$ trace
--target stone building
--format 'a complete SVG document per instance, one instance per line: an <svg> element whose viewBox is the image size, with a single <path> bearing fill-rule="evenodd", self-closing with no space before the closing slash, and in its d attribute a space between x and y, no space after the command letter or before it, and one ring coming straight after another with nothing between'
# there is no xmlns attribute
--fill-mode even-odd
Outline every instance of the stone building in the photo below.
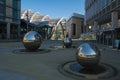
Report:
<svg viewBox="0 0 120 80"><path fill-rule="evenodd" d="M73 14L68 20L66 24L66 32L68 33L69 37L74 38L72 39L80 38L80 34L83 32L84 20L84 16L80 14L76 13L73 13Z"/></svg>

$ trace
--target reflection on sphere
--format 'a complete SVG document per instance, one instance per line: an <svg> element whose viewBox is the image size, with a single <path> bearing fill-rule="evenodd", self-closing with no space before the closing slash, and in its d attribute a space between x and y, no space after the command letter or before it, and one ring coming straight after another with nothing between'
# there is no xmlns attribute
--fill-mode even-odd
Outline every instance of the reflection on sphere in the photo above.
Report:
<svg viewBox="0 0 120 80"><path fill-rule="evenodd" d="M40 34L38 32L34 31L29 31L31 32L26 33L23 39L23 44L26 49L31 50L37 50L40 46L42 42L42 38Z"/></svg>
<svg viewBox="0 0 120 80"><path fill-rule="evenodd" d="M71 47L72 43L72 42L71 38L67 37L65 39L64 37L63 43L66 48L67 48Z"/></svg>
<svg viewBox="0 0 120 80"><path fill-rule="evenodd" d="M99 50L95 45L87 43L83 43L85 44L81 44L78 48L76 55L77 60L79 64L85 67L94 66L98 64L100 60L100 51Z"/></svg>

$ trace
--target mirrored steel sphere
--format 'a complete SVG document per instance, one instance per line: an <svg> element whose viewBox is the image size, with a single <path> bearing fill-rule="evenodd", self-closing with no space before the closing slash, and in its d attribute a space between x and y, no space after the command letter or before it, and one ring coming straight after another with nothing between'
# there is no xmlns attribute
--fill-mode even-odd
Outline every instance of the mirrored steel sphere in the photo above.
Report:
<svg viewBox="0 0 120 80"><path fill-rule="evenodd" d="M31 31L27 33L26 33L23 39L23 44L26 49L31 50L35 50L39 48L42 42L42 38L40 34L35 31Z"/></svg>
<svg viewBox="0 0 120 80"><path fill-rule="evenodd" d="M98 64L100 60L100 51L99 50L95 45L87 43L83 43L85 44L81 44L78 49L76 55L77 60L79 64L85 67L94 66Z"/></svg>
<svg viewBox="0 0 120 80"><path fill-rule="evenodd" d="M71 47L72 43L72 42L71 38L67 37L65 39L64 37L63 43L66 48L67 48Z"/></svg>

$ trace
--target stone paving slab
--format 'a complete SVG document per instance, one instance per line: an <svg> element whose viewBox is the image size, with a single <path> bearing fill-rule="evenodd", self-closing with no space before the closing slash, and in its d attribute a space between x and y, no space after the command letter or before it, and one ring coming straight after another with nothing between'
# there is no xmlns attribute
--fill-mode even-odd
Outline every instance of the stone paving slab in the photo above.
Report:
<svg viewBox="0 0 120 80"><path fill-rule="evenodd" d="M76 60L75 54L77 49L76 48L66 49L50 49L52 50L48 53L42 54L18 54L12 53L13 50L18 49L22 49L24 48L22 43L20 42L10 42L8 43L0 43L1 47L0 45L0 74L3 74L0 76L0 80L31 80L31 79L34 80L76 80L76 79L66 76L60 73L57 68L61 64L68 61ZM107 63L117 68L118 74L120 71L120 63L119 59L120 55L120 52L116 50L113 50L110 48L102 45L96 44L99 48L101 51L101 62ZM62 44L62 42L60 41L53 41L47 40L49 41L44 41L41 46L41 48L46 49L50 48L50 46L58 46ZM120 80L120 77L113 77L115 78L105 79L103 80ZM76 45L78 45L82 43L80 41L76 41L72 43ZM80 80L89 80L87 79L81 78ZM120 76L120 74L116 75L119 76ZM5 77L2 77L3 76ZM12 76L12 79L11 78Z"/></svg>
<svg viewBox="0 0 120 80"><path fill-rule="evenodd" d="M0 71L0 80L32 80L34 79L21 75L20 75L13 73L2 71Z"/></svg>

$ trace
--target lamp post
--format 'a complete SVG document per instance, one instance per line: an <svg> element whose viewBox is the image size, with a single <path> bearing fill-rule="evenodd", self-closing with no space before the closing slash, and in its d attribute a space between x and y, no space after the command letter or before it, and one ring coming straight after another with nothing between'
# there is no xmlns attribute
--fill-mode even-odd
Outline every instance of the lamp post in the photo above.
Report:
<svg viewBox="0 0 120 80"><path fill-rule="evenodd" d="M93 40L91 38L91 33L92 29L91 31L92 27L92 26L89 25L88 27L89 29L89 35L88 33L89 37L89 41Z"/></svg>
<svg viewBox="0 0 120 80"><path fill-rule="evenodd" d="M29 16L28 9L26 14L27 20L27 32L28 32L29 20Z"/></svg>

